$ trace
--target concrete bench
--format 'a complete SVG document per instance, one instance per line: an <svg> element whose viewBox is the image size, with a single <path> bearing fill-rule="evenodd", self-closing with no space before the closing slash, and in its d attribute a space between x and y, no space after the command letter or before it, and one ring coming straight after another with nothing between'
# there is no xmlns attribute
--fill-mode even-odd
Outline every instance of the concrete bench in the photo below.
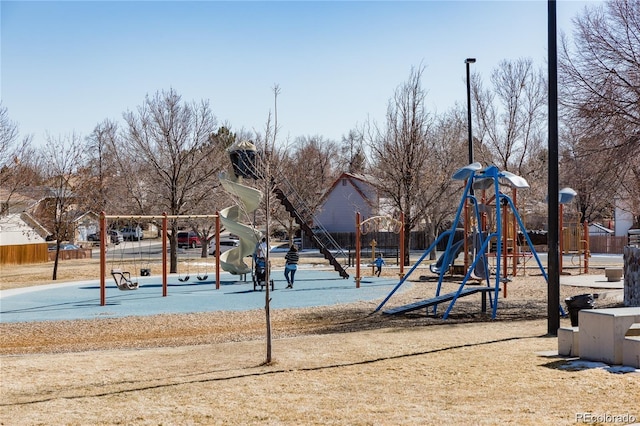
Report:
<svg viewBox="0 0 640 426"><path fill-rule="evenodd" d="M623 269L621 268L605 268L605 275L608 281L611 282L616 282L621 280L623 275Z"/></svg>
<svg viewBox="0 0 640 426"><path fill-rule="evenodd" d="M579 355L581 359L596 361L619 365L623 364L623 353L624 349L623 344L626 340L626 336L630 329L632 330L629 337L631 350L629 357L640 356L637 352L638 348L634 342L637 336L633 335L636 331L634 324L640 323L640 307L625 307L623 308L593 309L587 309L579 311Z"/></svg>
<svg viewBox="0 0 640 426"><path fill-rule="evenodd" d="M640 323L634 323L625 334L623 344L623 365L640 369Z"/></svg>
<svg viewBox="0 0 640 426"><path fill-rule="evenodd" d="M571 327L562 327L558 329L558 354L563 356L579 357L579 327Z"/></svg>

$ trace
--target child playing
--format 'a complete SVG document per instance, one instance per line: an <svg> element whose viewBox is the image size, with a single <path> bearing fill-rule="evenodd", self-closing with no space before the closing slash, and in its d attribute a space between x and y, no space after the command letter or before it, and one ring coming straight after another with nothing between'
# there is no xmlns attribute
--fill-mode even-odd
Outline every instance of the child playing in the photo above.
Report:
<svg viewBox="0 0 640 426"><path fill-rule="evenodd" d="M374 264L376 268L375 274L379 277L381 273L382 269L382 265L386 264L385 263L384 259L382 258L381 254L378 254L377 258L375 259Z"/></svg>

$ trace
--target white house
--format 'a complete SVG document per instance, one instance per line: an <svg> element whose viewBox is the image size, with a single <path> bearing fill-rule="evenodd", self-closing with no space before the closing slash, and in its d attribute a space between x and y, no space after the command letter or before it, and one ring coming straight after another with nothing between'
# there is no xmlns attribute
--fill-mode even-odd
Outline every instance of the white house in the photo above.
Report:
<svg viewBox="0 0 640 426"><path fill-rule="evenodd" d="M630 198L625 199L617 198L615 201L615 213L614 211L615 227L614 225L615 236L627 236L629 229L631 229L634 223L634 217Z"/></svg>
<svg viewBox="0 0 640 426"><path fill-rule="evenodd" d="M378 214L380 200L376 189L372 182L373 178L365 175L348 173L344 172L338 178L325 193L319 211L315 216L328 232L355 232L356 226L356 212L360 212L362 218L364 219Z"/></svg>
<svg viewBox="0 0 640 426"><path fill-rule="evenodd" d="M5 246L31 244L39 244L46 243L46 236L49 232L43 227L32 217L26 212L20 213L10 213L0 217L0 246Z"/></svg>

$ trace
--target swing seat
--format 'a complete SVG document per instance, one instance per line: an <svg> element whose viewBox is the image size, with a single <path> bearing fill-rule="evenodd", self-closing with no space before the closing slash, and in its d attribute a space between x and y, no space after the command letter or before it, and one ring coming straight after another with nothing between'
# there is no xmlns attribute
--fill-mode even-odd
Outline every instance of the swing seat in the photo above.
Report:
<svg viewBox="0 0 640 426"><path fill-rule="evenodd" d="M123 271L119 269L112 269L111 274L115 281L118 289L123 291L130 290L136 290L139 286L138 282L133 282L131 279L130 272L126 271Z"/></svg>
<svg viewBox="0 0 640 426"><path fill-rule="evenodd" d="M141 268L140 271L140 275L143 276L150 276L151 274L151 269L149 268Z"/></svg>
<svg viewBox="0 0 640 426"><path fill-rule="evenodd" d="M206 274L204 275L197 275L197 279L201 281L203 281L207 279L208 277L208 275Z"/></svg>

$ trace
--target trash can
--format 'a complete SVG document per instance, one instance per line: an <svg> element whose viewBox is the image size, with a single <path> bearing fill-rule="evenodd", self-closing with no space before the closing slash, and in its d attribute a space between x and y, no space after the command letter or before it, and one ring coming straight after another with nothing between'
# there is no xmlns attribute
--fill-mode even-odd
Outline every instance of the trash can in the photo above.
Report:
<svg viewBox="0 0 640 426"><path fill-rule="evenodd" d="M574 296L564 299L568 309L571 323L572 326L578 326L578 312L582 309L594 309L594 294L583 294L581 295Z"/></svg>

